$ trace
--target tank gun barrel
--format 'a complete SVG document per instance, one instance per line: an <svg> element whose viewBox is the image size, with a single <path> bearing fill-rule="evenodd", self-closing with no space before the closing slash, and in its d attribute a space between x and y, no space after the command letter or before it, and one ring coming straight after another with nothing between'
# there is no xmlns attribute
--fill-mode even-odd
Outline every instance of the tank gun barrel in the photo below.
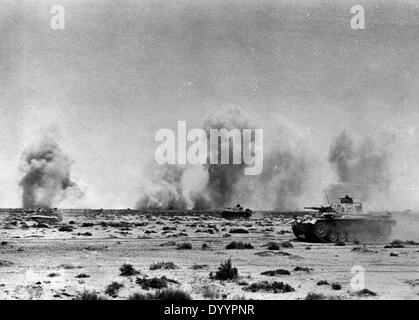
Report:
<svg viewBox="0 0 419 320"><path fill-rule="evenodd" d="M326 206L314 207L315 206L309 207L304 207L304 209L307 209L316 210L323 213L324 212L333 212L334 210L333 211L331 204L330 206Z"/></svg>

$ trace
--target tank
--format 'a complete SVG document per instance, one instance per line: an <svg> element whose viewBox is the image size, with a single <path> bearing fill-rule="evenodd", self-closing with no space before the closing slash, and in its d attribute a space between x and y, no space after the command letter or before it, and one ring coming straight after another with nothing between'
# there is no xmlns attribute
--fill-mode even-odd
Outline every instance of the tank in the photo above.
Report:
<svg viewBox="0 0 419 320"><path fill-rule="evenodd" d="M305 209L315 210L315 211L300 218L296 218L292 225L292 229L294 234L298 239L309 242L351 242L358 241L362 242L369 241L385 241L390 235L393 227L396 223L396 221L389 212L381 213L364 213L362 202L356 202L348 195L343 198L340 198L340 202L318 207L305 207Z"/></svg>
<svg viewBox="0 0 419 320"><path fill-rule="evenodd" d="M24 213L26 214L26 219L31 220L33 220L37 222L50 223L54 224L55 223L61 222L63 219L62 215L58 210L57 208L39 208L35 210L29 209L25 209Z"/></svg>
<svg viewBox="0 0 419 320"><path fill-rule="evenodd" d="M236 207L232 208L226 208L222 211L221 216L224 218L229 219L248 218L251 216L252 212L251 210L247 208L245 209L239 204L237 204Z"/></svg>

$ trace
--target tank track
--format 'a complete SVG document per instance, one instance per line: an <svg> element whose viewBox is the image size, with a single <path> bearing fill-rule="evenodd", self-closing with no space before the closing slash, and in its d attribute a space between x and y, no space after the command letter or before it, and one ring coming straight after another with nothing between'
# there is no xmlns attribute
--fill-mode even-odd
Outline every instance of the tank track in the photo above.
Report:
<svg viewBox="0 0 419 320"><path fill-rule="evenodd" d="M385 241L390 236L394 220L386 219L372 219L358 220L354 219L340 220L328 220L319 220L314 223L306 223L302 222L293 224L293 231L297 238L311 242L331 242L380 241Z"/></svg>

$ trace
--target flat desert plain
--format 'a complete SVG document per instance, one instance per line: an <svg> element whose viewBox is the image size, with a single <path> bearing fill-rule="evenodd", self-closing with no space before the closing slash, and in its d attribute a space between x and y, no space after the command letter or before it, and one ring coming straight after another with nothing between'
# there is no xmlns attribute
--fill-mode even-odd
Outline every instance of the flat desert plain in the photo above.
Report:
<svg viewBox="0 0 419 320"><path fill-rule="evenodd" d="M385 248L386 243L346 244L342 246L325 243L307 243L296 240L291 230L292 217L279 215L264 216L255 214L248 220L227 220L212 214L144 214L125 212L102 211L89 214L84 213L64 213L61 223L51 225L30 220L16 213L2 213L0 217L0 299L77 299L83 291L95 292L105 299L127 299L135 293L154 293L158 289L142 287L137 279L168 278L168 288L177 288L188 293L194 299L305 299L310 292L327 299L419 299L419 245L405 237L402 246ZM238 271L238 277L233 280L221 281L209 276L215 274L221 263L229 259ZM361 294L356 287L351 286L354 277L361 274L350 272L355 265L364 270L365 287L376 295ZM261 285L274 282L289 284L293 290L272 290ZM134 275L122 277L120 268L125 264L130 264L138 272ZM225 249L233 241L252 245L245 249ZM273 271L283 269L280 273L262 274L267 271ZM118 284L110 291L106 289L114 282Z"/></svg>

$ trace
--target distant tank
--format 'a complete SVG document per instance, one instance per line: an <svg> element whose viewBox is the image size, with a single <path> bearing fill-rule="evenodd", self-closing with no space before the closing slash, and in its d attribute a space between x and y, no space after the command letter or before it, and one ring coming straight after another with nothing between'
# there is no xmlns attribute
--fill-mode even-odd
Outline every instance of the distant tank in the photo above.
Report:
<svg viewBox="0 0 419 320"><path fill-rule="evenodd" d="M251 210L247 208L245 209L239 204L237 204L236 207L232 208L226 208L222 211L221 216L224 218L229 219L248 218L251 216L252 212Z"/></svg>
<svg viewBox="0 0 419 320"><path fill-rule="evenodd" d="M24 212L28 214L26 218L26 219L33 220L38 222L51 223L57 223L62 221L63 219L62 215L58 210L57 208L39 208L35 210L27 209Z"/></svg>
<svg viewBox="0 0 419 320"><path fill-rule="evenodd" d="M347 195L343 198L340 198L340 203L333 203L327 206L313 207L305 207L305 209L317 210L314 214L307 215L294 221L292 227L293 232L297 238L310 242L343 242L364 241L384 241L391 235L392 227L396 224L396 220L392 218L391 213L363 213L362 202L354 202L352 198Z"/></svg>

